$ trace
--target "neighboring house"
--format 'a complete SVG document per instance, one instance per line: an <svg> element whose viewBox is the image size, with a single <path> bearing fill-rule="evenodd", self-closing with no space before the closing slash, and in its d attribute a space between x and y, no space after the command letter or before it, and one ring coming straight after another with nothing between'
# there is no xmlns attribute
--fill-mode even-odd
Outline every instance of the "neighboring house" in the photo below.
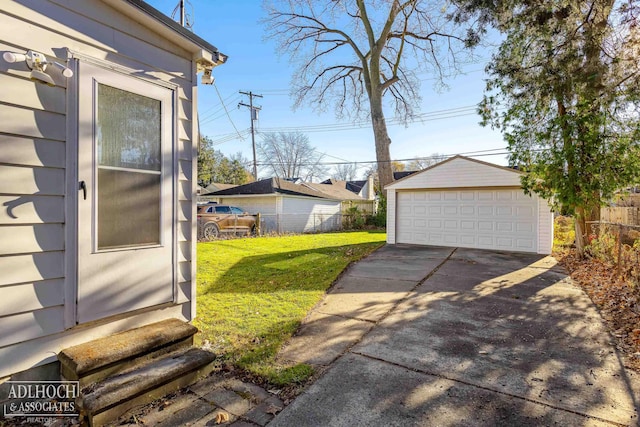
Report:
<svg viewBox="0 0 640 427"><path fill-rule="evenodd" d="M4 0L0 6L0 181L0 360L0 378L54 361L60 349L171 317L189 322L195 315L196 190L197 72L204 71L208 80L212 69L227 59L213 46L140 0ZM43 70L42 58L50 63Z"/></svg>
<svg viewBox="0 0 640 427"><path fill-rule="evenodd" d="M212 201L216 201L215 198L211 198L210 196L203 196L206 194L235 187L238 185L234 184L211 183L205 188L198 186L198 193L197 201L202 203Z"/></svg>
<svg viewBox="0 0 640 427"><path fill-rule="evenodd" d="M514 251L549 254L552 248L553 236L553 216L548 202L535 194L527 195L522 189L520 179L523 172L461 156L456 156L406 177L387 186L387 243L392 244L401 243Z"/></svg>
<svg viewBox="0 0 640 427"><path fill-rule="evenodd" d="M261 232L295 233L336 230L342 226L341 205L344 200L363 200L358 195L346 189L328 184L315 184L291 181L279 178L269 178L263 180L203 195L212 198L216 198L219 203L236 206L250 213L261 213Z"/></svg>

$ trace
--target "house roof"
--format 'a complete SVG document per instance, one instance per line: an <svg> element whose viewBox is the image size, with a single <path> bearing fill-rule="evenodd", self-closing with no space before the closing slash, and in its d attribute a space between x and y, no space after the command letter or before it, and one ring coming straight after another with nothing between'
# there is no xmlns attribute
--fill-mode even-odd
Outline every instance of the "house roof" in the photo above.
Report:
<svg viewBox="0 0 640 427"><path fill-rule="evenodd" d="M399 180L404 178L408 176L418 172L419 171L399 171L397 172L393 172L394 181L395 180Z"/></svg>
<svg viewBox="0 0 640 427"><path fill-rule="evenodd" d="M348 181L331 179L327 179L319 184L326 185L332 185L341 188L343 188L353 193L358 194L362 189L367 182L366 180Z"/></svg>
<svg viewBox="0 0 640 427"><path fill-rule="evenodd" d="M214 66L222 64L226 62L228 56L223 54L213 45L205 40L142 0L102 0L122 13L135 19L141 24L153 30L174 41L189 51L194 53L199 49L205 51L195 55L193 59L207 63L207 65Z"/></svg>
<svg viewBox="0 0 640 427"><path fill-rule="evenodd" d="M362 198L351 192L342 188L326 184L296 183L290 181L282 178L268 178L262 180L234 187L205 194L209 196L253 195L266 194L282 194L297 195L338 200L356 200Z"/></svg>
<svg viewBox="0 0 640 427"><path fill-rule="evenodd" d="M210 183L207 187L203 188L203 191L207 192L211 192L229 189L238 186L235 184L217 183L213 182L215 183Z"/></svg>
<svg viewBox="0 0 640 427"><path fill-rule="evenodd" d="M303 183L302 185L308 186L335 199L346 200L360 200L364 199L355 192L348 189L346 185L326 184L322 183L318 184L314 183Z"/></svg>

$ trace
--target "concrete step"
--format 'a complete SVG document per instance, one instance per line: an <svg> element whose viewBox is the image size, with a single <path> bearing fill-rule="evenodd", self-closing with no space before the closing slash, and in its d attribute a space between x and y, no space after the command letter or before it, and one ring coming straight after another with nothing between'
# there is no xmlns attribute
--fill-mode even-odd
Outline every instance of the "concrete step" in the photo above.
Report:
<svg viewBox="0 0 640 427"><path fill-rule="evenodd" d="M126 370L138 364L177 350L191 347L193 343L193 335L197 332L197 328L177 319L169 319L95 340L65 349L58 354L58 358L61 364L61 372L63 377L69 380L79 380L81 388Z"/></svg>
<svg viewBox="0 0 640 427"><path fill-rule="evenodd" d="M77 403L81 414L86 420L90 426L98 426L115 419L128 410L137 406L143 405L193 383L213 371L215 355L209 352L195 348L185 349L163 355L117 375L112 376L82 389L80 398Z"/></svg>

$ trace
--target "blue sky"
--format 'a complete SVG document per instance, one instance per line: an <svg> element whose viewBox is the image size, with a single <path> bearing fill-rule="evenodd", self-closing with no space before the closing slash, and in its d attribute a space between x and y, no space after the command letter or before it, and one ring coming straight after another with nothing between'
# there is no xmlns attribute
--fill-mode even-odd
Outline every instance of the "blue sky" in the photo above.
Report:
<svg viewBox="0 0 640 427"><path fill-rule="evenodd" d="M188 0L187 11L193 18L193 31L230 57L227 63L214 69L216 86L199 85L199 98L198 103L202 134L218 142L216 148L228 155L240 152L248 159L252 158L250 135L245 135L243 140L232 136L235 132L234 125L241 133L250 127L249 108L237 108L239 102L248 103L248 98L239 94L239 90L264 95L254 101L262 107L257 127L256 141L260 139L259 132L285 128L305 133L319 152L325 153L324 162L355 161L375 161L373 134L370 126L358 128L348 121L338 121L331 111L320 115L309 108L292 109L294 100L289 96L289 86L293 68L286 57L277 55L275 42L264 40L264 27L258 22L264 15L260 0ZM454 117L410 123L407 127L400 125L389 126L392 159L397 160L428 156L434 153L450 154L465 153L504 148L505 144L499 132L479 126L479 116L469 108L448 115ZM423 75L421 114L473 106L481 100L484 86L484 62L465 66L466 74L447 80L448 90L435 90L431 76ZM146 0L150 4L170 17L178 0ZM499 164L506 164L506 156L502 154L476 158ZM489 58L489 52L481 52L480 57ZM221 103L221 98L228 111L228 117ZM363 172L367 165L362 165L359 172ZM393 118L389 111L387 119Z"/></svg>

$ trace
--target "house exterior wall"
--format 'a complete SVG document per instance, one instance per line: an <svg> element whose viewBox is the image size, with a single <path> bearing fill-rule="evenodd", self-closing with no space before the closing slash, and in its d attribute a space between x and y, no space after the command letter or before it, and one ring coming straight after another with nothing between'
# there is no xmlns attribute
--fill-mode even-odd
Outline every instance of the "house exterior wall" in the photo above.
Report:
<svg viewBox="0 0 640 427"><path fill-rule="evenodd" d="M97 0L70 3L64 0L3 1L0 7L0 51L24 52L30 49L41 52L61 63L66 63L69 55L82 61L89 58L126 69L135 70L142 78L166 82L176 86L175 158L176 188L174 193L177 245L175 256L177 284L175 303L160 309L129 313L89 327L76 328L74 320L75 306L75 200L77 189L75 157L77 140L72 89L76 76L68 80L56 78L57 86L51 87L33 82L24 63L8 64L0 59L0 177L0 290L4 296L0 302L0 377L55 360L55 354L64 347L168 317L190 320L194 315L195 259L195 150L193 142L196 132L193 110L195 103L195 67L188 52Z"/></svg>

